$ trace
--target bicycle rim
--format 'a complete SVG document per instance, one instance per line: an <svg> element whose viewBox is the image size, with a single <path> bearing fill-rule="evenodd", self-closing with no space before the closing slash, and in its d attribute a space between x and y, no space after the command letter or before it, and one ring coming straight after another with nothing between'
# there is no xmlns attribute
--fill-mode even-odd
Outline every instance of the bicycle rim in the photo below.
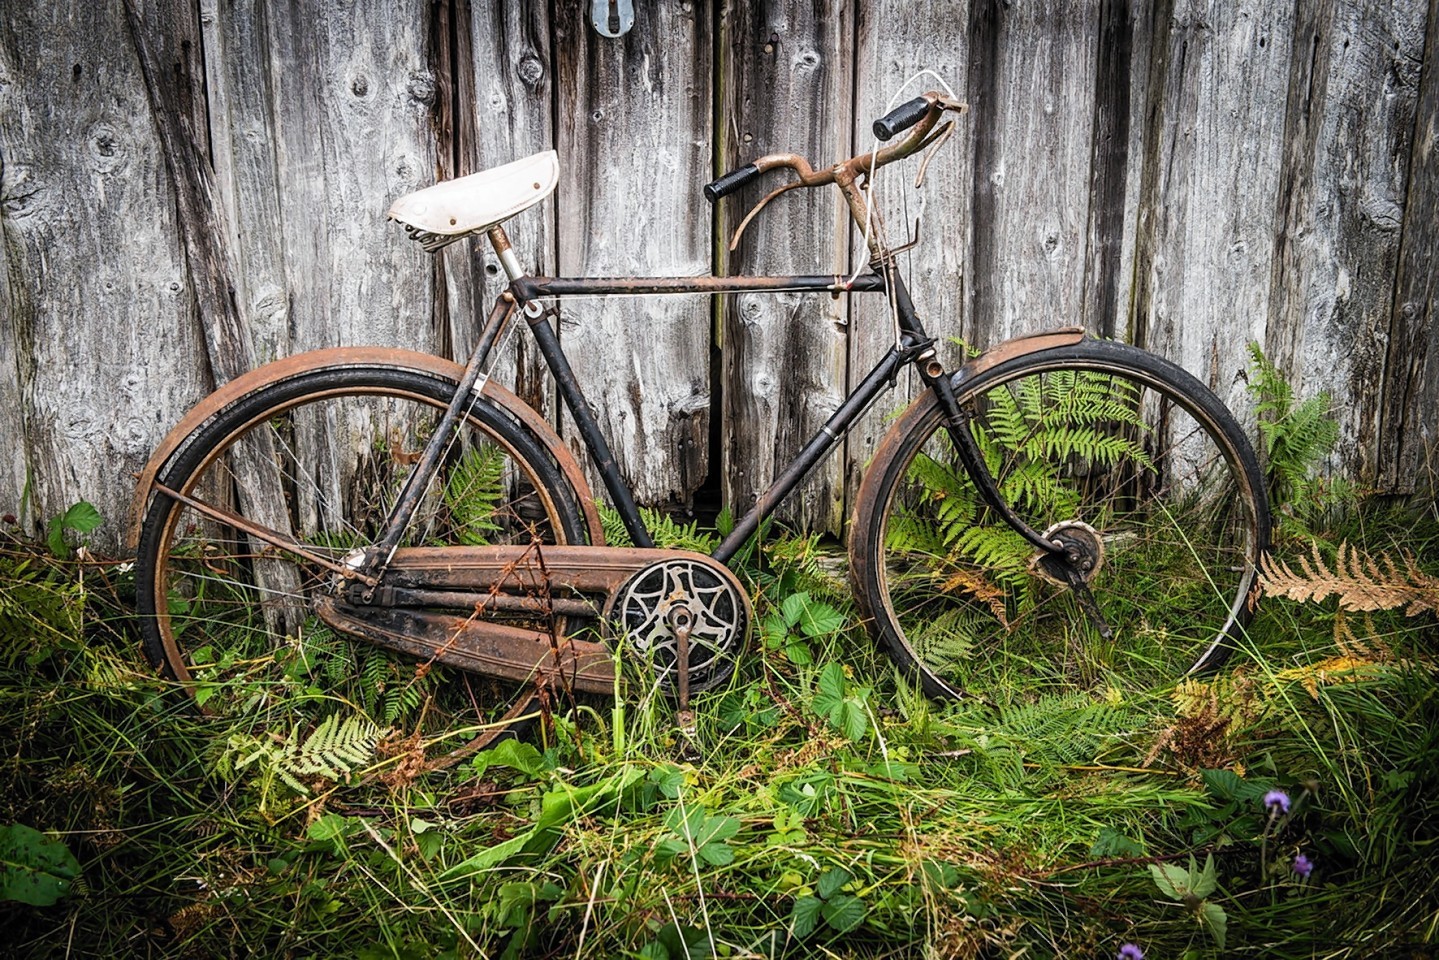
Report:
<svg viewBox="0 0 1439 960"><path fill-rule="evenodd" d="M882 485L865 539L870 577L860 590L878 636L901 666L918 672L931 696L978 696L998 703L1055 689L1091 686L1153 686L1221 662L1246 619L1260 552L1267 546L1268 518L1256 462L1241 430L1209 391L1177 367L1121 344L1093 342L999 366L960 391L959 400L1004 499L1037 531L1078 543L1097 567L1088 583L1099 618L1037 562L1037 551L982 503L974 483L958 462L936 406L882 463Z"/></svg>
<svg viewBox="0 0 1439 960"><path fill-rule="evenodd" d="M336 589L341 579L331 565L378 540L391 507L453 394L455 384L409 371L377 367L312 371L245 396L197 431L160 474L160 483L203 506L177 501L161 491L152 498L137 554L138 601L148 654L211 712L253 709L287 693L343 699L360 708L382 727L402 721L426 701L446 712L488 720L494 700L509 702L516 690L486 680L445 685L446 673L336 634L315 617L309 602ZM583 540L578 511L563 479L521 428L482 401L462 421L401 545L571 543ZM309 556L277 548L218 516L229 514L295 538Z"/></svg>

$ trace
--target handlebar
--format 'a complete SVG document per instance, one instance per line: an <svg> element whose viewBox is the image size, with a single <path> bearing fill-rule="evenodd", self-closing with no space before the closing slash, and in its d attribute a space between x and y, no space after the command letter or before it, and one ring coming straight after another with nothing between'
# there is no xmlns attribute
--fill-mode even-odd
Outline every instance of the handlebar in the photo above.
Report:
<svg viewBox="0 0 1439 960"><path fill-rule="evenodd" d="M785 185L781 190L796 186L813 187L836 182L847 183L882 166L911 155L923 146L942 113L947 110L963 112L967 107L936 91L931 91L900 106L875 122L872 129L879 140L888 141L898 134L914 127L914 132L898 143L883 147L874 153L854 157L823 170L815 171L805 159L794 154L773 154L762 157L723 175L703 188L704 197L714 204L773 169L790 168L799 176L799 181Z"/></svg>
<svg viewBox="0 0 1439 960"><path fill-rule="evenodd" d="M703 191L705 198L713 203L746 185L761 176L763 172L756 164L750 163L726 174L704 186Z"/></svg>
<svg viewBox="0 0 1439 960"><path fill-rule="evenodd" d="M874 122L873 131L876 138L882 141L889 141L897 134L912 127L927 114L932 104L925 97L921 96L901 105Z"/></svg>

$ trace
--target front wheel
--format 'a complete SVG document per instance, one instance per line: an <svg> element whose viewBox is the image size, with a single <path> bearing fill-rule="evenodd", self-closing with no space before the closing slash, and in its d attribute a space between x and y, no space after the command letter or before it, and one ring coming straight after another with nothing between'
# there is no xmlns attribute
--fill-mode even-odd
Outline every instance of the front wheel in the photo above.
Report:
<svg viewBox="0 0 1439 960"><path fill-rule="evenodd" d="M902 435L882 447L865 478L851 548L852 573L872 632L893 659L934 697L976 696L999 703L1052 688L1114 683L1153 685L1221 662L1249 615L1249 597L1269 534L1269 516L1258 462L1241 429L1213 393L1180 368L1134 347L1106 341L1087 341L1018 357L955 384L959 404L1002 496L1033 529L1074 546L1084 555L1091 606L1037 557L1037 551L983 503L973 481L958 460L937 403L922 405L905 418Z"/></svg>

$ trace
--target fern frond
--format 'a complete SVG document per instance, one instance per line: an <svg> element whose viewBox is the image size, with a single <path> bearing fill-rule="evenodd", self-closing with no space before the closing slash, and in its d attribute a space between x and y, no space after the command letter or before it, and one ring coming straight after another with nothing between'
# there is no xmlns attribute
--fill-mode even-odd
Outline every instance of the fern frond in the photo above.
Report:
<svg viewBox="0 0 1439 960"><path fill-rule="evenodd" d="M597 501L596 505L606 543L611 546L633 546L633 541L618 512L611 506L603 502Z"/></svg>
<svg viewBox="0 0 1439 960"><path fill-rule="evenodd" d="M1297 559L1298 571L1268 554L1261 559L1261 585L1266 595L1301 602L1320 602L1332 596L1338 597L1341 609L1351 611L1402 610L1406 616L1416 616L1425 612L1439 612L1439 579L1422 571L1413 557L1405 554L1400 561L1386 555L1372 556L1346 542L1339 544L1333 567L1326 563L1316 542L1311 547L1312 559L1301 556Z"/></svg>
<svg viewBox="0 0 1439 960"><path fill-rule="evenodd" d="M276 771L284 782L302 792L309 792L299 781L300 777L318 776L335 781L345 779L358 767L372 761L381 729L364 716L352 715L341 722L337 713L323 718L303 743L297 743L297 729L275 764Z"/></svg>
<svg viewBox="0 0 1439 960"><path fill-rule="evenodd" d="M506 457L502 448L490 445L483 445L468 449L451 470L444 489L444 499L454 523L457 540L467 545L483 545L488 543L490 535L502 529L494 518L503 500Z"/></svg>

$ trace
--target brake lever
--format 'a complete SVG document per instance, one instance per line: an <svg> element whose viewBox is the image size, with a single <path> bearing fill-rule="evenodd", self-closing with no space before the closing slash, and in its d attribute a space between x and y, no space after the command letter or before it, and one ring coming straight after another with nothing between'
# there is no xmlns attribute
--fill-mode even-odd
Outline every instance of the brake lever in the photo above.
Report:
<svg viewBox="0 0 1439 960"><path fill-rule="evenodd" d="M919 166L915 182L915 189L921 188L930 163L955 129L954 120L947 120L920 146L921 150L929 148L929 152L923 157Z"/></svg>

